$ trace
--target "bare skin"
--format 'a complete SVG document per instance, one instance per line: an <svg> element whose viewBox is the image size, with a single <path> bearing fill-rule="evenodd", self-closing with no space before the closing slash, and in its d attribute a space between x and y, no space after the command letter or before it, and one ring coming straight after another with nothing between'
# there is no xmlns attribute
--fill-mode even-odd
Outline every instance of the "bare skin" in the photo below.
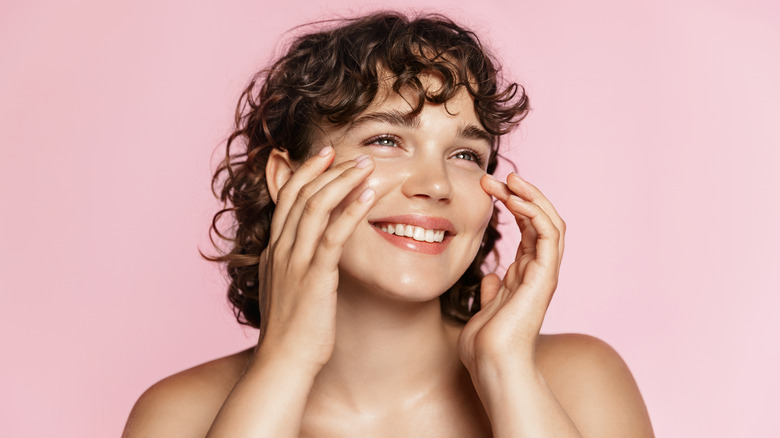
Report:
<svg viewBox="0 0 780 438"><path fill-rule="evenodd" d="M443 105L428 104L413 122L393 116L409 111L409 103L398 94L388 93L365 112L371 116L355 128L329 131L329 146L302 164L291 162L282 152L273 151L266 172L269 190L277 205L262 271L264 325L258 347L190 369L161 381L141 396L128 421L124 437L382 437L415 436L438 437L653 437L645 406L629 370L614 350L596 338L580 335L539 335L539 330L556 287L564 245L565 224L540 190L513 173L503 183L485 174L483 157L489 152L489 144L475 133L482 127L465 92ZM440 312L438 296L460 276L475 255L491 213L493 198L504 204L515 217L523 236L515 260L504 278L488 274L481 284L481 310L464 326L447 321ZM446 243L426 245L383 235L382 225L405 221L426 220L448 230ZM415 219L389 219L411 212Z"/></svg>
<svg viewBox="0 0 780 438"><path fill-rule="evenodd" d="M537 359L540 371L557 398L581 430L584 436L652 436L648 416L637 387L627 367L614 350L602 341L585 335L563 334L559 335L541 335L538 342ZM471 387L464 368L452 381L458 383L420 400L428 406L422 413L417 405L405 410L389 410L381 417L374 412L362 412L348 406L328 406L324 403L312 401L306 411L305 427L300 436L341 437L421 436L464 437L485 437L492 436L479 398ZM147 390L136 404L126 426L124 437L205 437L227 396L241 377L253 355L253 348L247 350L194 367L162 380ZM596 422L609 422L615 433L608 435ZM378 394L375 399L381 402L384 398Z"/></svg>

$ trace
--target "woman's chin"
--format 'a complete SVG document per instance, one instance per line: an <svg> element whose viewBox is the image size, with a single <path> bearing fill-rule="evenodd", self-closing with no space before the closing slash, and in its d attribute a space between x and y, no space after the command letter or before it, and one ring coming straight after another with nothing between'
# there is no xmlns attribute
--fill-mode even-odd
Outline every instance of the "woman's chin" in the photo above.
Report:
<svg viewBox="0 0 780 438"><path fill-rule="evenodd" d="M400 275L387 272L372 272L368 274L364 271L353 275L341 269L339 291L339 295L350 295L354 292L362 296L367 294L395 301L411 303L425 303L436 299L450 287L457 279L453 280L452 284L445 284L440 276L432 275L406 274Z"/></svg>

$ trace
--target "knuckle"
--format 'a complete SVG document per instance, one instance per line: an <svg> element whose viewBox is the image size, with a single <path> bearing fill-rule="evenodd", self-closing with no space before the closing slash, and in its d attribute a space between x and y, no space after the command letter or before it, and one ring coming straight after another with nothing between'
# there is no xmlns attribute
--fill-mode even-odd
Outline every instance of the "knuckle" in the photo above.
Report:
<svg viewBox="0 0 780 438"><path fill-rule="evenodd" d="M324 233L320 240L321 245L325 248L333 248L338 246L339 244L339 240L331 233Z"/></svg>
<svg viewBox="0 0 780 438"><path fill-rule="evenodd" d="M277 203L283 200L284 200L288 199L291 195L291 193L290 193L292 189L289 184L285 184L280 188L278 192L277 197L278 198Z"/></svg>
<svg viewBox="0 0 780 438"><path fill-rule="evenodd" d="M315 187L310 183L306 183L308 184L303 185L299 191L298 194L298 199L300 200L304 200L308 201L313 195L315 191Z"/></svg>
<svg viewBox="0 0 780 438"><path fill-rule="evenodd" d="M336 170L346 170L351 169L354 165L354 163L348 160L338 164L333 168Z"/></svg>
<svg viewBox="0 0 780 438"><path fill-rule="evenodd" d="M314 213L318 212L321 208L322 202L318 197L314 196L309 198L305 201L304 207L304 211L308 213Z"/></svg>
<svg viewBox="0 0 780 438"><path fill-rule="evenodd" d="M362 216L362 212L361 205L353 203L348 206L343 210L342 215L349 220L353 220L360 216Z"/></svg>
<svg viewBox="0 0 780 438"><path fill-rule="evenodd" d="M561 234L557 227L554 226L554 224L550 224L553 226L550 226L548 230L544 230L542 234L548 239L555 240L560 240L561 236Z"/></svg>

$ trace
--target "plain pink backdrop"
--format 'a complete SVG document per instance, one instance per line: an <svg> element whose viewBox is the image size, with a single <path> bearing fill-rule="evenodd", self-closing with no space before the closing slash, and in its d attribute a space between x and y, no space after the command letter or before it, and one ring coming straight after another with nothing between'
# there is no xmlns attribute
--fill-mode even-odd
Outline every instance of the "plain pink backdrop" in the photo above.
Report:
<svg viewBox="0 0 780 438"><path fill-rule="evenodd" d="M778 299L780 151L780 8L775 1L503 1L433 1L403 2L404 6L444 12L475 28L503 60L507 73L525 85L535 110L509 143L520 173L543 188L570 226L561 283L545 324L545 332L585 332L607 340L624 356L639 383L659 437L778 437ZM289 28L314 19L370 11L388 3L288 1L168 2L150 1L3 1L0 5L0 263L2 360L0 434L10 437L118 437L133 403L145 388L166 375L249 346L255 335L235 325L224 298L224 283L217 269L199 258L197 248L208 249L206 230L217 205L208 191L213 151L228 133L235 101L250 75L280 49L279 38ZM504 258L511 257L518 234L507 225Z"/></svg>

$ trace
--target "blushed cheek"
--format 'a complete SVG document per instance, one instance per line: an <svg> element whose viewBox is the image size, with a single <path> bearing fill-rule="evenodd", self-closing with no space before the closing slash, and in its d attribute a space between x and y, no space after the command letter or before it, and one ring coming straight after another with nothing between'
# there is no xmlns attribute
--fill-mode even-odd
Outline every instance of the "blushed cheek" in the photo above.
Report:
<svg viewBox="0 0 780 438"><path fill-rule="evenodd" d="M478 181L476 183L477 188L472 195L473 202L475 215L475 222L480 224L479 227L483 230L487 228L491 219L494 207L492 196L484 191Z"/></svg>
<svg viewBox="0 0 780 438"><path fill-rule="evenodd" d="M382 196L388 192L388 184L384 184L385 179L380 176L377 176L377 170L376 166L371 175L347 194L342 202L334 209L334 213L338 214L347 206L356 201L362 192L368 188L372 188L375 192L378 198Z"/></svg>
<svg viewBox="0 0 780 438"><path fill-rule="evenodd" d="M371 188L376 192L377 198L381 198L400 184L399 177L403 171L402 163L392 163L387 160L378 159L374 158L374 169L368 177L355 191L358 195L363 192L366 188Z"/></svg>

